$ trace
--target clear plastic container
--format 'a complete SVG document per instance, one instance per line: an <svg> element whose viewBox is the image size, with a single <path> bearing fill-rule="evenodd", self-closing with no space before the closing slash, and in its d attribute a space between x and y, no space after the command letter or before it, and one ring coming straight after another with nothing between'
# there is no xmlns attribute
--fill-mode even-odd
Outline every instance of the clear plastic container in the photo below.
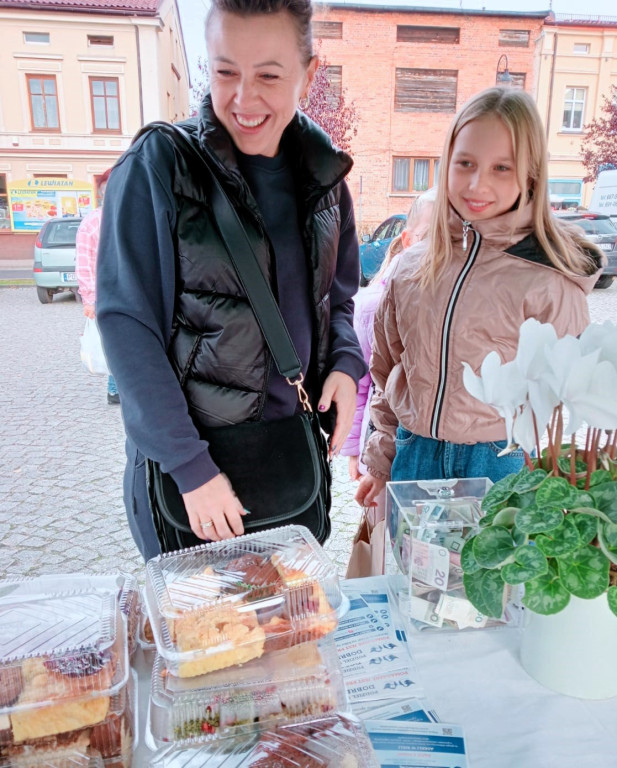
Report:
<svg viewBox="0 0 617 768"><path fill-rule="evenodd" d="M241 666L214 672L188 680L167 674L163 658L158 655L153 668L150 707L150 732L157 747L173 742L191 743L216 741L267 727L279 722L297 722L321 718L336 711L344 711L347 707L344 681L333 639L327 638L319 643L311 642L274 652Z"/></svg>
<svg viewBox="0 0 617 768"><path fill-rule="evenodd" d="M0 715L8 718L9 729L3 729L3 740L11 744L27 742L85 728L102 722L108 714L111 700L126 686L128 675L128 659L125 623L122 619L115 595L105 591L61 594L53 596L5 595L0 601Z"/></svg>
<svg viewBox="0 0 617 768"><path fill-rule="evenodd" d="M67 765L90 765L82 760L87 756L98 758L96 764L106 768L131 768L132 755L137 743L137 722L136 718L137 674L132 670L127 684L115 695L110 698L107 714L101 722L39 738L32 738L16 743L10 736L11 715L0 715L0 720L5 717L9 728L0 733L0 766L48 766ZM50 716L60 718L57 723L61 723L62 710L56 709ZM42 709L42 715L49 717L49 709ZM75 713L69 710L63 714L69 716Z"/></svg>
<svg viewBox="0 0 617 768"><path fill-rule="evenodd" d="M307 529L299 526L287 526L155 557L147 563L145 600L158 653L164 657L169 672L180 677L192 677L259 658L265 653L323 637L334 630L338 623L337 612L342 600L337 570Z"/></svg>
<svg viewBox="0 0 617 768"><path fill-rule="evenodd" d="M13 758L10 762L6 763L0 762L0 766L10 768L105 768L103 760L100 756L82 752L77 748L72 750L65 750L63 754L55 751L24 757Z"/></svg>
<svg viewBox="0 0 617 768"><path fill-rule="evenodd" d="M481 501L493 483L487 478L466 478L460 479L399 482L388 483L386 501L387 538L390 542L391 553L402 576L392 578L392 587L397 594L400 614L408 629L452 629L457 630L501 625L518 622L518 613L511 601L506 607L500 621L485 617L476 610L466 597L460 560L460 554L466 541L479 531L479 522L482 516Z"/></svg>
<svg viewBox="0 0 617 768"><path fill-rule="evenodd" d="M140 611L140 594L137 581L133 576L121 573L115 574L97 574L70 573L45 575L31 578L7 579L0 581L0 602L5 596L13 599L20 595L55 595L61 593L80 591L110 591L116 595L120 610L127 623L127 636L129 653L131 657L136 649Z"/></svg>
<svg viewBox="0 0 617 768"><path fill-rule="evenodd" d="M232 740L223 741L212 747L189 748L169 747L158 751L151 759L150 768L247 768L312 768L380 768L370 741L362 724L352 716L338 715L333 717L298 725L280 726L257 735L253 743L236 743Z"/></svg>
<svg viewBox="0 0 617 768"><path fill-rule="evenodd" d="M142 594L142 599L140 616L138 638L138 644L142 651L145 660L149 665L153 664L157 654L156 646L149 617L145 608L145 605Z"/></svg>

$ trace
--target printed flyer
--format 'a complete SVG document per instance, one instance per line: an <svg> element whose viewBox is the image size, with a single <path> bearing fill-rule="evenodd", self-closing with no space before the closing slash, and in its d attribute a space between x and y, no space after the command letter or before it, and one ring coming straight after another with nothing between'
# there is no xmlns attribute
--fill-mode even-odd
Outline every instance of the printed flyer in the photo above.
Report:
<svg viewBox="0 0 617 768"><path fill-rule="evenodd" d="M364 723L382 768L468 768L463 732L460 726L440 723L407 722L376 720L365 720Z"/></svg>

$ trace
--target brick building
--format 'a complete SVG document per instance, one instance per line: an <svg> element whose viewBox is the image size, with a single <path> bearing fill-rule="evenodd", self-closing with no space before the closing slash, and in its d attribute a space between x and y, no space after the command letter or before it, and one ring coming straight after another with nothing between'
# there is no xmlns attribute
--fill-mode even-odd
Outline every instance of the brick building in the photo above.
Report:
<svg viewBox="0 0 617 768"><path fill-rule="evenodd" d="M360 118L352 149L355 162L349 181L355 204L359 232L368 232L389 215L406 212L417 195L435 182L446 130L454 114L474 93L495 84L497 75L507 68L515 87L523 87L535 96L539 53L546 11L522 13L375 6L350 2L338 6L335 0L315 14L314 34L321 53L327 60L333 80L341 83L348 99L354 101Z"/></svg>

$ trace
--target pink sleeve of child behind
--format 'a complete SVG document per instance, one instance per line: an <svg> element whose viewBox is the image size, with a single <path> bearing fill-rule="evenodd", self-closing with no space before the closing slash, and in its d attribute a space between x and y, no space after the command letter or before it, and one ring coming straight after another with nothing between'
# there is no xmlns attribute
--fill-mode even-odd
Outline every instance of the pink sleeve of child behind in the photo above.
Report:
<svg viewBox="0 0 617 768"><path fill-rule="evenodd" d="M96 267L101 218L101 209L97 208L85 217L78 228L76 239L76 275L81 296L84 304L94 306L96 297Z"/></svg>
<svg viewBox="0 0 617 768"><path fill-rule="evenodd" d="M376 284L372 284L355 296L354 301L355 305L354 318L354 329L358 337L365 361L369 366L374 338L374 322L375 314L384 290L384 285L381 281ZM350 433L341 450L341 454L345 456L360 456L363 448L363 427L368 423L368 419L372 382L369 372L358 382L358 388L354 421Z"/></svg>

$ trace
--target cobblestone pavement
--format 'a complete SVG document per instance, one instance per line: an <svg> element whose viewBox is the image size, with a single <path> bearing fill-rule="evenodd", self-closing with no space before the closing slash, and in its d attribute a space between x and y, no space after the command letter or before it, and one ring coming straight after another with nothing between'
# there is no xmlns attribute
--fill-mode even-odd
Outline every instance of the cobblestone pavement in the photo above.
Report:
<svg viewBox="0 0 617 768"><path fill-rule="evenodd" d="M125 518L121 490L124 461L123 434L120 408L107 405L105 379L85 374L79 361L79 337L84 324L81 306L68 294L57 295L51 305L39 304L34 287L0 288L0 325L3 329L0 381L0 577L76 571L100 572L123 571L143 577L143 564L131 538ZM352 499L355 485L347 478L347 459L335 459L333 533L325 548L344 574L360 510ZM617 320L617 283L608 290L595 290L589 301L593 321Z"/></svg>

